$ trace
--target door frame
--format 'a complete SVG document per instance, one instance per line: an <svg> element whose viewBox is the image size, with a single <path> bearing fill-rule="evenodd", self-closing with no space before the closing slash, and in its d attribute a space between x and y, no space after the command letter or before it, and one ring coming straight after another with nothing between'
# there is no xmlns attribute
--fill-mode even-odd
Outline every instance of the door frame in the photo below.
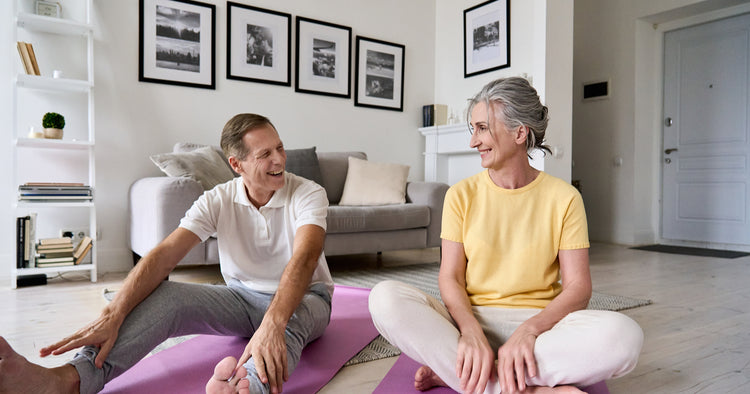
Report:
<svg viewBox="0 0 750 394"><path fill-rule="evenodd" d="M635 92L643 92L635 97L634 110L634 163L638 163L634 173L643 175L634 178L634 190L636 196L641 195L641 200L636 201L636 207L640 203L644 212L635 216L633 240L635 244L660 243L684 246L709 247L716 249L726 249L750 251L750 245L722 244L700 242L667 240L662 238L661 218L662 214L662 184L663 120L664 116L663 103L664 65L664 36L666 32L722 19L750 12L750 3L704 12L697 10L689 15L688 7L643 17L636 20L635 39Z"/></svg>

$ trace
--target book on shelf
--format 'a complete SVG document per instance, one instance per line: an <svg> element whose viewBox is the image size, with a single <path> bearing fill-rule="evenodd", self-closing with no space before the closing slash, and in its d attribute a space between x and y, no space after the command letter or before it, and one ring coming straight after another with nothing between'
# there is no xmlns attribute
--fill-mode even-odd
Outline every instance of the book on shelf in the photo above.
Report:
<svg viewBox="0 0 750 394"><path fill-rule="evenodd" d="M35 75L33 67L28 50L24 42L18 41L17 43L17 47L25 73L31 75Z"/></svg>
<svg viewBox="0 0 750 394"><path fill-rule="evenodd" d="M36 263L37 267L42 266L46 264L56 263L69 262L73 263L75 259L71 256L67 256L63 257L57 257L43 258L41 257L36 260Z"/></svg>
<svg viewBox="0 0 750 394"><path fill-rule="evenodd" d="M25 268L34 266L35 246L34 238L35 239L36 213L29 213L31 214L21 217L17 217L16 223L17 229L16 243L17 247L16 264L16 268Z"/></svg>
<svg viewBox="0 0 750 394"><path fill-rule="evenodd" d="M34 74L38 76L41 75L40 71L35 54L33 47L31 43L25 43L31 61L32 67Z"/></svg>
<svg viewBox="0 0 750 394"><path fill-rule="evenodd" d="M16 222L16 268L24 268L24 259L25 227L25 217L17 217Z"/></svg>
<svg viewBox="0 0 750 394"><path fill-rule="evenodd" d="M87 236L86 235L76 247L75 251L73 252L73 256L75 260L76 265L80 264L87 255L93 246L93 239Z"/></svg>
<svg viewBox="0 0 750 394"><path fill-rule="evenodd" d="M85 186L83 183L73 182L27 182L22 185L23 186L43 186L62 187L60 186L67 187L87 187L89 186Z"/></svg>
<svg viewBox="0 0 750 394"><path fill-rule="evenodd" d="M33 185L27 183L18 187L18 200L23 201L85 201L93 199L92 190L90 186L78 184L37 184Z"/></svg>
<svg viewBox="0 0 750 394"><path fill-rule="evenodd" d="M59 253L66 252L71 253L75 250L72 244L68 245L53 245L45 246L37 245L36 250L37 254L48 253Z"/></svg>
<svg viewBox="0 0 750 394"><path fill-rule="evenodd" d="M66 246L68 245L72 245L72 238L66 237L60 237L58 238L47 238L39 239L39 242L38 240L40 246L55 245L62 245Z"/></svg>

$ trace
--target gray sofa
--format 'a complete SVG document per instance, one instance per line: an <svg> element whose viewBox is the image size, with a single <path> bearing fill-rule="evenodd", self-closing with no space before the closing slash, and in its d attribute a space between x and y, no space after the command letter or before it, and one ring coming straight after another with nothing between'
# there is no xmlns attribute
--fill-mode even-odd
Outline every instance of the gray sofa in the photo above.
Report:
<svg viewBox="0 0 750 394"><path fill-rule="evenodd" d="M364 152L317 152L322 182L330 203L327 221L327 233L324 250L326 255L340 255L435 247L440 245L440 231L443 201L449 185L433 182L408 182L406 188L406 204L370 206L339 206L348 170L348 156L367 159ZM135 262L147 253L177 227L185 212L204 191L204 187L197 181L189 177L160 176L139 179L132 184L129 193L129 243ZM181 261L181 265L219 264L219 259L216 239L211 238L195 248Z"/></svg>

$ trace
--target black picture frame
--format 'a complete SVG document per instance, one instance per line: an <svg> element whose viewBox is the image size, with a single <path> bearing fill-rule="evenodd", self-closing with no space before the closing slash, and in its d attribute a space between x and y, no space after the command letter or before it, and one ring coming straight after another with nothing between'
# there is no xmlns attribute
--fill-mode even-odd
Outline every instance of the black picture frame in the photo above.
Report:
<svg viewBox="0 0 750 394"><path fill-rule="evenodd" d="M251 6L233 2L227 2L227 79L291 86L291 15L286 13Z"/></svg>
<svg viewBox="0 0 750 394"><path fill-rule="evenodd" d="M215 5L189 0L139 0L139 81L211 89L215 89L215 42L216 38Z"/></svg>
<svg viewBox="0 0 750 394"><path fill-rule="evenodd" d="M355 106L374 108L398 111L403 111L405 45L365 37L356 36L356 45L355 88Z"/></svg>
<svg viewBox="0 0 750 394"><path fill-rule="evenodd" d="M464 74L465 78L500 69L510 67L510 0L490 0L464 10Z"/></svg>
<svg viewBox="0 0 750 394"><path fill-rule="evenodd" d="M296 77L295 92L316 94L336 97L351 98L351 41L352 29L349 27L297 16L296 21L295 73Z"/></svg>

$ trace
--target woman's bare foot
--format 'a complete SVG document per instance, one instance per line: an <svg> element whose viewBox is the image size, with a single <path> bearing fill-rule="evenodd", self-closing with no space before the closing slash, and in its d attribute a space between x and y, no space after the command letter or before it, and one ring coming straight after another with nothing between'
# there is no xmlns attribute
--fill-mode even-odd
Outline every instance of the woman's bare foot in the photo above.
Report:
<svg viewBox="0 0 750 394"><path fill-rule="evenodd" d="M0 394L11 393L77 393L79 389L79 376L74 366L68 364L60 367L50 369L31 363L24 357L14 351L4 338L0 336Z"/></svg>
<svg viewBox="0 0 750 394"><path fill-rule="evenodd" d="M249 394L249 382L246 378L247 372L245 368L241 367L236 371L237 360L233 357L226 357L215 366L214 374L206 385L206 394L228 394L232 393Z"/></svg>
<svg viewBox="0 0 750 394"><path fill-rule="evenodd" d="M414 385L415 389L421 391L425 391L437 386L447 387L447 384L443 380L438 377L439 376L427 366L425 364L419 368L415 374L415 378Z"/></svg>

